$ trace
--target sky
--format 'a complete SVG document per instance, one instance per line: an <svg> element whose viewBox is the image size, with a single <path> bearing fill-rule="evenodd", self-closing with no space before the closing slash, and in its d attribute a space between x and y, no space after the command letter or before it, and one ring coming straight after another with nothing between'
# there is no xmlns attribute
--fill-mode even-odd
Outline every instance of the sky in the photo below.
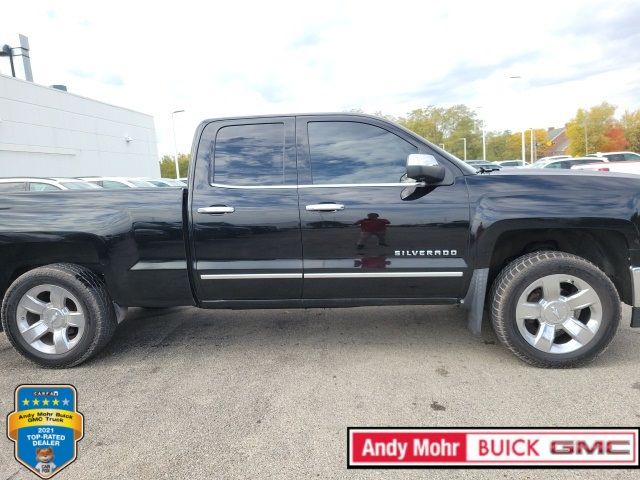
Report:
<svg viewBox="0 0 640 480"><path fill-rule="evenodd" d="M171 111L186 110L174 116L178 151L189 152L194 129L202 119L236 115L361 110L400 116L429 105L446 106L463 103L476 110L488 130L560 127L579 109L607 101L618 106L618 113L640 108L640 4L637 0L473 1L306 1L201 1L157 2L112 0L108 2L20 0L0 14L0 42L17 46L19 32L29 37L33 75L36 84L66 84L70 92L154 115L159 155L174 153ZM10 75L8 60L0 58L0 73Z"/></svg>

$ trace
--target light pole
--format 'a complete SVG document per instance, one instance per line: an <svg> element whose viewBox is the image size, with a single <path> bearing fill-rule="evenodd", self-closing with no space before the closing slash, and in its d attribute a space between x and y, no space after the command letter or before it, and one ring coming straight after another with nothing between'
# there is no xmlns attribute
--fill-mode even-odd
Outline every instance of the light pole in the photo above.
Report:
<svg viewBox="0 0 640 480"><path fill-rule="evenodd" d="M585 156L588 155L588 135L587 124L588 112L585 111L584 126L585 149Z"/></svg>
<svg viewBox="0 0 640 480"><path fill-rule="evenodd" d="M534 128L530 128L530 146L531 164L535 161L534 157L535 137L535 132Z"/></svg>
<svg viewBox="0 0 640 480"><path fill-rule="evenodd" d="M172 125L174 141L174 159L176 171L176 179L180 178L179 166L178 157L177 144L175 128L175 114L184 112L186 110L176 110L171 113L172 121Z"/></svg>
<svg viewBox="0 0 640 480"><path fill-rule="evenodd" d="M522 159L526 164L526 143L525 134L525 130L524 127L521 133L521 151ZM520 75L513 75L508 77L510 78L509 79L517 80L521 80L524 78ZM533 162L533 158L531 158L531 162Z"/></svg>
<svg viewBox="0 0 640 480"><path fill-rule="evenodd" d="M481 121L482 135L483 158L483 162L487 160L486 149L486 136L485 121L483 117L479 120ZM484 107L482 106L478 106L477 109L481 109Z"/></svg>
<svg viewBox="0 0 640 480"><path fill-rule="evenodd" d="M483 118L482 120L482 136L483 156L483 161L486 161L486 138L485 123Z"/></svg>
<svg viewBox="0 0 640 480"><path fill-rule="evenodd" d="M441 144L440 145L443 150L445 150L445 144L443 143Z"/></svg>
<svg viewBox="0 0 640 480"><path fill-rule="evenodd" d="M468 160L467 159L467 140L466 138L462 138L464 151L464 161Z"/></svg>

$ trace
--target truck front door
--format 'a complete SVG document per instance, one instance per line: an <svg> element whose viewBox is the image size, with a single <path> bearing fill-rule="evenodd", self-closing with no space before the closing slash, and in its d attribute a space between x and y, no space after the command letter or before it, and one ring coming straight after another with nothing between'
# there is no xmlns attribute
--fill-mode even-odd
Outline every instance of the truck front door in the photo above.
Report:
<svg viewBox="0 0 640 480"><path fill-rule="evenodd" d="M391 124L370 117L337 116L297 117L300 212L304 257L304 275L303 298L307 305L321 304L333 299L340 303L368 304L413 303L454 300L460 297L469 275L468 263L469 207L466 183L460 171L427 145ZM416 188L400 183L405 170L407 156L414 153L433 154L447 170L446 179L438 185Z"/></svg>
<svg viewBox="0 0 640 480"><path fill-rule="evenodd" d="M302 282L302 257L296 181L295 118L289 117L217 121L207 124L201 132L190 188L192 192L190 205L195 282L198 297L205 307L224 306L236 301L260 305L275 301L289 300L300 303Z"/></svg>

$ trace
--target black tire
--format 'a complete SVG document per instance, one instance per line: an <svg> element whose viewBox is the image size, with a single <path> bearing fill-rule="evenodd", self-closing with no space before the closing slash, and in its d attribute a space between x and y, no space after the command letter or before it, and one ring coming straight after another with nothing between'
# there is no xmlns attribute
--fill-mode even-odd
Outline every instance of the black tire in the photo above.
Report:
<svg viewBox="0 0 640 480"><path fill-rule="evenodd" d="M2 325L7 336L14 347L24 357L45 368L65 368L79 365L98 353L111 339L117 327L116 313L112 302L101 279L91 271L77 265L60 263L37 268L26 273L16 279L6 292L2 305L1 314ZM44 353L32 347L19 332L17 314L18 304L24 295L32 288L43 284L50 284L62 287L72 293L82 305L85 316L84 332L75 347L63 354Z"/></svg>
<svg viewBox="0 0 640 480"><path fill-rule="evenodd" d="M539 251L522 256L514 260L503 269L493 284L491 292L491 316L493 328L501 342L519 358L535 367L558 368L568 368L581 366L592 360L604 351L614 336L619 324L621 313L620 299L617 290L606 274L590 262L578 256L558 251ZM602 315L601 324L595 335L588 343L573 352L565 353L551 353L540 350L529 344L519 330L516 321L516 308L518 300L528 286L537 280L552 274L569 274L587 282L597 294L602 306Z"/></svg>

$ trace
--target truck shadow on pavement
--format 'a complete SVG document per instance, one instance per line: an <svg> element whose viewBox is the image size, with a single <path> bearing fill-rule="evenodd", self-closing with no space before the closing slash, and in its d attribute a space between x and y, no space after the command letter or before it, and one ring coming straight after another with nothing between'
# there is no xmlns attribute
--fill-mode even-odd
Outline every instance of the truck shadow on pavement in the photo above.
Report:
<svg viewBox="0 0 640 480"><path fill-rule="evenodd" d="M400 307L365 307L342 309L277 310L202 310L190 307L181 307L162 309L131 309L110 343L94 362L123 361L169 355L174 358L181 356L210 356L231 351L266 356L295 349L306 348L323 351L328 355L347 349L364 351L371 348L426 354L435 358L454 355L460 358L474 356L476 361L521 363L500 345L488 321L484 321L482 337L474 337L466 328L466 310L455 306L404 306ZM638 343L639 337L629 328L621 327L609 350L591 366L633 361L627 354L628 348L618 351L620 343ZM622 325L628 324L624 315Z"/></svg>

